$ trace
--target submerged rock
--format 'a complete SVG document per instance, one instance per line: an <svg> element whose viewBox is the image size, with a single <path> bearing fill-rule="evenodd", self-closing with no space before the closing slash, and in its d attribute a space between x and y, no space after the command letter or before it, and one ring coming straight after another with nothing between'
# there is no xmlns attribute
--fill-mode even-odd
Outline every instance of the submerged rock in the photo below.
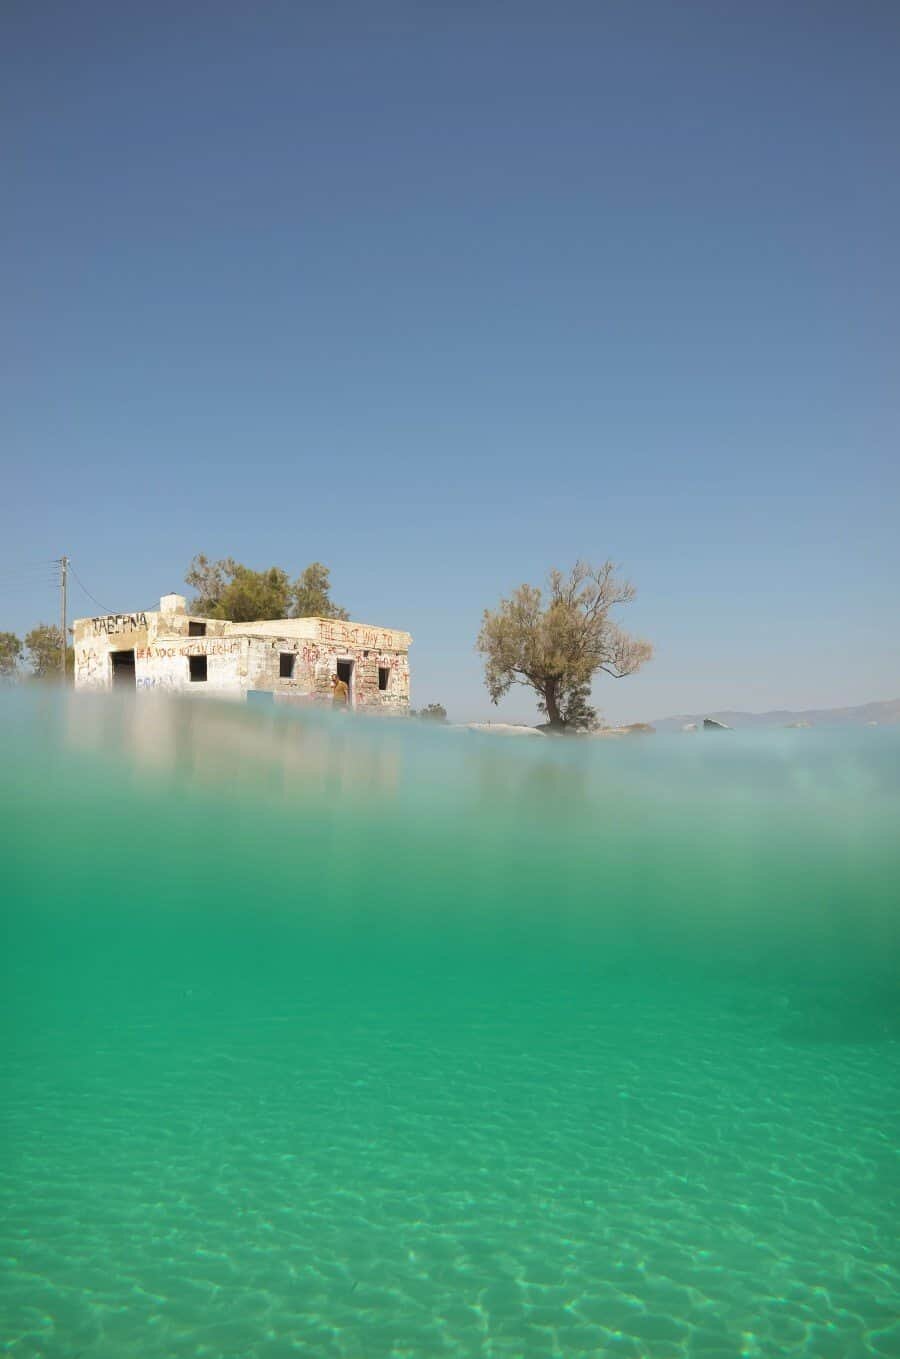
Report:
<svg viewBox="0 0 900 1359"><path fill-rule="evenodd" d="M654 734L656 730L652 725L640 722L617 727L601 728L584 733L593 738L602 738Z"/></svg>
<svg viewBox="0 0 900 1359"><path fill-rule="evenodd" d="M704 718L703 723L704 730L732 730L732 728L726 724L710 718Z"/></svg>
<svg viewBox="0 0 900 1359"><path fill-rule="evenodd" d="M471 731L480 731L492 733L523 736L539 736L544 734L540 728L521 725L501 723L467 723L465 728Z"/></svg>

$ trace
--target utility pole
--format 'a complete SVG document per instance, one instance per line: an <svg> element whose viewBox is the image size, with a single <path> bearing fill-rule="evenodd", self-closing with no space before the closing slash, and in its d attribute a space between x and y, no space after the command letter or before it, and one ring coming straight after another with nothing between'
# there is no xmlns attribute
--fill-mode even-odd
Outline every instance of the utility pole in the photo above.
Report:
<svg viewBox="0 0 900 1359"><path fill-rule="evenodd" d="M69 560L64 554L59 560L60 572L60 626L62 638L61 659L61 674L63 686L66 682L67 629L67 583Z"/></svg>

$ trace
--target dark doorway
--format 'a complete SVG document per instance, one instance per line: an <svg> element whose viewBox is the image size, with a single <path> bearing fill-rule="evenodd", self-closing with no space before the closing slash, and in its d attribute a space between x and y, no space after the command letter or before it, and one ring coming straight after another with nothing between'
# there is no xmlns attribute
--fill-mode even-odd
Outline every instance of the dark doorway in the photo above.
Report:
<svg viewBox="0 0 900 1359"><path fill-rule="evenodd" d="M207 681L207 657L204 655L189 656L190 682L203 682Z"/></svg>
<svg viewBox="0 0 900 1359"><path fill-rule="evenodd" d="M293 679L295 658L294 653L280 653L280 678L285 679Z"/></svg>
<svg viewBox="0 0 900 1359"><path fill-rule="evenodd" d="M354 666L354 662L350 660L337 660L337 674L338 678L347 684L349 696L349 703L352 705L354 701L353 680Z"/></svg>
<svg viewBox="0 0 900 1359"><path fill-rule="evenodd" d="M378 667L378 685L379 691L384 692L388 690L390 675L390 667Z"/></svg>
<svg viewBox="0 0 900 1359"><path fill-rule="evenodd" d="M127 687L132 689L136 687L135 665L135 650L115 651L111 653L113 685Z"/></svg>

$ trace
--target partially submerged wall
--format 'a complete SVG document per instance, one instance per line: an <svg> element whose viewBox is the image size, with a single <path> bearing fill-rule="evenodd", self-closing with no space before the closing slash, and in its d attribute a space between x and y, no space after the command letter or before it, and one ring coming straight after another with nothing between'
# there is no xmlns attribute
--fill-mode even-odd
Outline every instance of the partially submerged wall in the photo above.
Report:
<svg viewBox="0 0 900 1359"><path fill-rule="evenodd" d="M187 615L180 596L167 596L161 602L166 609L81 619L74 623L75 688L100 691L120 684L140 691L161 691L243 699L250 693L265 693L285 702L330 702L333 676L340 673L348 678L353 706L377 711L398 712L409 707L409 633L329 619L307 618L239 624Z"/></svg>
<svg viewBox="0 0 900 1359"><path fill-rule="evenodd" d="M249 637L247 686L249 690L274 692L282 701L331 701L332 681L340 662L351 667L350 689L353 705L361 708L394 710L408 707L409 689L408 635L391 630L369 628L310 618L284 621L279 632L273 635L275 625L266 625L273 630ZM248 632L259 627L247 624Z"/></svg>
<svg viewBox="0 0 900 1359"><path fill-rule="evenodd" d="M242 640L225 636L226 623L220 621L192 618L182 612L142 611L130 614L119 614L76 620L74 625L75 685L77 689L112 689L114 682L114 657L134 652L134 687L139 690L180 691L190 689L222 696L240 690ZM206 657L206 680L191 682L191 657ZM205 625L206 636L190 636L192 622L196 627Z"/></svg>

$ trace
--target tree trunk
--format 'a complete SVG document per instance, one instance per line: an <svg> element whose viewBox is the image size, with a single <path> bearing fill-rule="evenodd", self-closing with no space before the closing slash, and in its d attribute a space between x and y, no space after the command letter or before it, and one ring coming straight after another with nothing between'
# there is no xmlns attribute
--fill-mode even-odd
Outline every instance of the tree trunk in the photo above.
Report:
<svg viewBox="0 0 900 1359"><path fill-rule="evenodd" d="M565 722L561 715L557 701L557 685L555 681L550 681L544 688L544 698L548 719L548 723L550 731L565 731Z"/></svg>

